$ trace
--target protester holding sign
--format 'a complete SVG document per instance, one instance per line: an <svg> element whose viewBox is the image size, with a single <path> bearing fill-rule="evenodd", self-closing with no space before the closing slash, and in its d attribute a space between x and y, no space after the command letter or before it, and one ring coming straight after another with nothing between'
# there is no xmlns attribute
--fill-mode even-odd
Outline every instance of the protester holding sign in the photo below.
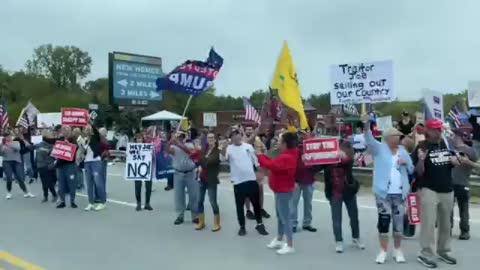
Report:
<svg viewBox="0 0 480 270"><path fill-rule="evenodd" d="M61 132L59 139L53 139L55 144L51 155L57 159L56 163L58 180L59 182L58 189L58 193L60 201L56 208L60 209L66 207L65 200L65 196L68 190L70 197L70 205L73 209L78 207L75 202L76 188L77 165L75 162L75 158L77 151L76 143L75 139L72 135L72 129L68 126L63 126ZM52 140L48 138L44 138L44 141L48 142Z"/></svg>
<svg viewBox="0 0 480 270"><path fill-rule="evenodd" d="M12 133L6 133L3 135L4 139L0 147L0 154L3 158L3 169L5 174L6 182L7 193L6 198L8 200L12 198L11 189L12 191L12 183L15 179L21 189L24 193L24 198L31 198L35 196L28 191L24 181L25 176L24 171L21 154L20 153L21 147L19 142L14 140Z"/></svg>
<svg viewBox="0 0 480 270"><path fill-rule="evenodd" d="M405 258L401 248L401 243L403 236L403 222L405 205L404 204L410 188L409 183L408 175L414 171L414 167L409 154L404 147L400 145L400 138L403 134L394 128L390 128L383 132L384 139L384 143L378 142L373 135L371 129L366 129L365 134L367 145L373 156L374 160L373 183L373 191L375 195L378 213L378 230L381 249L376 259L377 264L384 264L387 257L389 237L390 224L392 224L394 237L394 248L393 255L397 263L405 263ZM367 121L367 126L370 126L370 121Z"/></svg>
<svg viewBox="0 0 480 270"><path fill-rule="evenodd" d="M335 248L337 253L343 253L344 249L342 229L342 215L343 209L342 205L345 204L349 216L352 236L354 246L359 249L366 249L360 238L360 233L358 212L357 199L356 194L358 193L360 185L353 175L354 149L351 143L345 140L341 140L339 153L340 159L339 163L316 166L316 169L324 170L325 192L325 197L329 200L331 211L333 231L336 244Z"/></svg>
<svg viewBox="0 0 480 270"><path fill-rule="evenodd" d="M213 210L214 216L214 226L212 229L213 232L217 232L221 229L220 222L220 214L217 199L217 187L219 183L218 175L220 170L220 152L217 140L215 134L210 132L211 133L207 133L207 147L203 147L199 162L200 166L200 188L198 206L199 218L199 222L197 225L196 230L202 230L205 226L204 205L205 193L208 191L209 200Z"/></svg>
<svg viewBox="0 0 480 270"><path fill-rule="evenodd" d="M87 181L88 199L89 203L85 210L86 211L94 210L99 211L105 209L106 197L106 180L104 176L104 170L102 160L102 148L100 135L98 129L90 125L85 128L85 132L88 137L87 141L82 146L86 153L84 161L86 181Z"/></svg>
<svg viewBox="0 0 480 270"><path fill-rule="evenodd" d="M142 210L141 197L141 193L143 182L145 182L145 202L144 209L147 210L152 211L153 209L150 204L150 200L152 191L152 177L151 172L148 180L147 178L145 181L141 180L135 180L135 196L137 204L136 209L136 211L140 211ZM135 138L135 143L140 144L144 142L143 134L139 133L138 133Z"/></svg>
<svg viewBox="0 0 480 270"><path fill-rule="evenodd" d="M292 222L293 228L293 232L297 232L298 218L298 205L301 197L303 196L303 218L302 229L306 231L312 232L316 232L318 230L311 226L312 220L312 204L314 189L315 176L315 172L311 166L306 166L302 160L303 154L303 138L301 138L305 136L300 136L300 143L298 147L298 155L296 172L295 177L296 183L295 188L291 202L291 212L290 217Z"/></svg>
<svg viewBox="0 0 480 270"><path fill-rule="evenodd" d="M298 155L297 145L299 140L295 133L289 132L282 135L280 142L280 153L276 158L272 159L265 155L261 149L256 149L259 163L261 167L269 170L269 185L274 193L278 224L278 230L277 235L267 247L272 249L276 249L277 254L282 255L293 253L295 252L293 245L293 231L290 213L290 205L295 187L295 176L297 167ZM286 239L286 243L284 243L284 236Z"/></svg>

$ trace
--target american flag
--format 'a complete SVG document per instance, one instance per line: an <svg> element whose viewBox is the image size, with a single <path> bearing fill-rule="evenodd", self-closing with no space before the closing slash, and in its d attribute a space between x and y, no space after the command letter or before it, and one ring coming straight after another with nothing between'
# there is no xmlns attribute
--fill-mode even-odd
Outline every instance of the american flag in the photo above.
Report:
<svg viewBox="0 0 480 270"><path fill-rule="evenodd" d="M40 112L39 111L31 102L28 102L27 104L22 110L17 121L17 126L21 126L27 128L32 125L34 125L34 123L35 119Z"/></svg>
<svg viewBox="0 0 480 270"><path fill-rule="evenodd" d="M461 123L459 111L457 107L458 106L452 106L451 110L449 111L449 115L453 121L455 128L457 128L461 126Z"/></svg>
<svg viewBox="0 0 480 270"><path fill-rule="evenodd" d="M0 127L3 131L4 130L9 126L9 121L8 112L6 107L6 103L4 99L0 99Z"/></svg>
<svg viewBox="0 0 480 270"><path fill-rule="evenodd" d="M256 110L250 103L246 97L245 98L244 96L243 101L245 112L245 120L249 121L253 121L259 124L261 123L261 117L260 115Z"/></svg>

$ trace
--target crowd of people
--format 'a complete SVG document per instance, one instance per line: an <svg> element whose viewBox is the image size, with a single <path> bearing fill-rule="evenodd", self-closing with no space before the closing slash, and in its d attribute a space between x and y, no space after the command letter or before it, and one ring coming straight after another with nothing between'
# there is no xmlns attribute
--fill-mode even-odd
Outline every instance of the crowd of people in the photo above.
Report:
<svg viewBox="0 0 480 270"><path fill-rule="evenodd" d="M352 172L358 151L372 155L373 165L372 187L378 212L377 225L380 251L375 260L380 265L387 260L390 234L393 234L393 256L396 262L403 264L406 260L401 248L402 238L415 236L415 226L410 225L405 211L407 194L417 192L420 202L421 221L419 239L421 250L417 260L427 267L436 268L434 250L440 259L449 264L456 264L457 260L451 255L454 198L459 203L461 240L469 240L469 179L472 169L479 167L476 162L478 154L472 146L469 134L460 131L446 132L442 122L432 119L421 125L414 125L406 112L397 126L384 130L381 141L372 134L372 118L366 116L356 135L339 139L339 162L335 164L306 166L303 160L303 141L317 135L308 130L284 129L261 134L251 126L233 125L224 136L207 129L199 134L177 130L172 132L147 130L134 136L133 142L154 144L156 149L161 148L170 159L174 172L165 190L174 190L175 226L185 222L185 212L189 211L196 230L204 230L208 223L205 219L205 199L207 195L214 216L211 231L216 232L221 230L220 206L217 197L222 162L228 164L234 191L239 237L247 234L246 219L256 221L255 229L262 236L269 234L263 220L271 217L264 207L264 185L266 181L274 194L277 225L275 237L267 246L281 255L294 253L294 234L301 229L313 233L318 230L312 226L312 203L317 175L323 174L325 195L330 204L333 235L336 253L344 253L344 239L342 231L342 208L345 203L350 222L353 245L360 250L365 249L361 236L357 200L360 184ZM26 176L34 179L37 171L42 182L43 202L54 201L57 208L65 208L68 194L70 207L77 208L75 198L76 190L86 182L89 203L84 210L104 210L107 199L107 166L111 145L106 138L106 129L89 125L84 128L59 127L42 131L42 142L32 144L28 132L21 127L6 133L0 149L7 188L7 199L12 199L12 183L15 179L26 198L34 197L25 183ZM151 210L152 181L135 181L136 211ZM50 156L54 143L60 140L78 145L73 161L57 159ZM470 115L474 140L480 139L480 128L474 115ZM303 197L303 221L299 223L298 206ZM145 184L145 200L142 208L142 188ZM438 230L437 242L434 248L436 226ZM128 139L122 136L122 147Z"/></svg>

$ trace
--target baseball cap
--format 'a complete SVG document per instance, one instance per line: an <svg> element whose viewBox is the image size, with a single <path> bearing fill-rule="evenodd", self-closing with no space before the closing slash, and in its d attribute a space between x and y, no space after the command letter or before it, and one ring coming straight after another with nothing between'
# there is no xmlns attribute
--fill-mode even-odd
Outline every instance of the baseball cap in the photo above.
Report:
<svg viewBox="0 0 480 270"><path fill-rule="evenodd" d="M426 127L430 129L443 129L443 125L442 121L441 121L437 119L430 119L426 121Z"/></svg>

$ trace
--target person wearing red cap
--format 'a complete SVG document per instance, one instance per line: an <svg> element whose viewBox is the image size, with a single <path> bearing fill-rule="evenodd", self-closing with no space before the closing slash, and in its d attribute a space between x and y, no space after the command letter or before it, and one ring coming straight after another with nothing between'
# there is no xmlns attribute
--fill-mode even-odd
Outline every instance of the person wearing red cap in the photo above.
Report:
<svg viewBox="0 0 480 270"><path fill-rule="evenodd" d="M442 134L443 124L440 120L435 119L431 119L426 122L426 140L419 143L413 155L414 163L416 167L417 179L417 183L419 190L421 221L421 225L420 240L421 250L420 254L417 258L418 262L429 268L437 268L437 264L434 260L433 246L435 242L435 226L438 225L438 236L436 252L439 258L448 264L455 265L458 261L450 255L451 249L451 217L454 201L452 174L453 166L459 166L460 160L454 152L450 150L450 144L444 138Z"/></svg>

